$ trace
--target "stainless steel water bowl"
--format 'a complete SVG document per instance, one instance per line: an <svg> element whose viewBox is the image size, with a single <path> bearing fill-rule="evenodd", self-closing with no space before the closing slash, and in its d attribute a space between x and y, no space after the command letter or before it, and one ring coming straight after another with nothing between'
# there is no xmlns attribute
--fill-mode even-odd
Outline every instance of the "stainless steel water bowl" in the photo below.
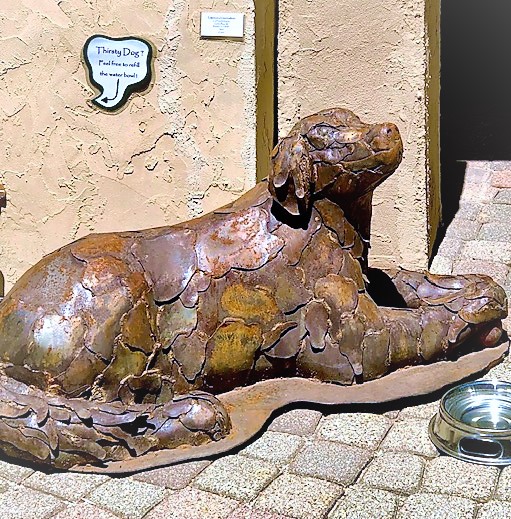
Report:
<svg viewBox="0 0 511 519"><path fill-rule="evenodd" d="M483 380L463 384L448 391L441 400L439 411L431 420L429 426L429 434L432 441L438 449L457 458L468 461L488 465L506 465L511 463L511 384L503 381Z"/></svg>

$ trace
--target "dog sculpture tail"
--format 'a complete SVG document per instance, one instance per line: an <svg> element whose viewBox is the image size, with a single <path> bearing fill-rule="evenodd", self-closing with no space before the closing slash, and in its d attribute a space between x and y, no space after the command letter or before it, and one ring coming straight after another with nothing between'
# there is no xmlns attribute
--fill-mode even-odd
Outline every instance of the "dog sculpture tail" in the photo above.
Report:
<svg viewBox="0 0 511 519"><path fill-rule="evenodd" d="M126 405L120 402L106 403L60 397L50 397L42 391L24 384L6 376L0 376L0 449L11 456L64 469L83 464L101 465L104 460L120 460L144 454L150 451L187 445L199 445L213 439L217 440L226 435L230 428L229 419L222 406L214 405L216 399L209 394L198 392L160 404L136 404ZM197 420L198 415L202 415L202 420Z"/></svg>

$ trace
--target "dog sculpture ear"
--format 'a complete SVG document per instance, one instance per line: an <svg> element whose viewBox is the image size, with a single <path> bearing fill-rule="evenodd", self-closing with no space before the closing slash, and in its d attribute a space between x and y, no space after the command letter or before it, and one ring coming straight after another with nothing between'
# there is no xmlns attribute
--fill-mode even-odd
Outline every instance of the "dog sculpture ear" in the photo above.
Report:
<svg viewBox="0 0 511 519"><path fill-rule="evenodd" d="M306 213L309 208L311 196L316 178L316 170L307 148L307 142L299 132L293 133L281 139L275 147L272 154L272 169L269 176L269 189L275 201L287 210L291 215L298 215Z"/></svg>

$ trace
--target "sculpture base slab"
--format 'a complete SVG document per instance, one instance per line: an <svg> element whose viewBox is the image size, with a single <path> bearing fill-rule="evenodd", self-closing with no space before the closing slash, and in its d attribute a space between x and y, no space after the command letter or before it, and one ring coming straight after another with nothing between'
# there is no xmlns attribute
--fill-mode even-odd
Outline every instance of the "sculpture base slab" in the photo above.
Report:
<svg viewBox="0 0 511 519"><path fill-rule="evenodd" d="M467 354L454 361L443 361L428 365L419 365L402 369L378 379L358 385L344 386L299 378L286 378L267 380L219 395L219 399L223 402L230 414L232 425L231 434L219 441L193 447L185 447L151 452L128 461L113 462L101 467L89 465L79 466L69 469L79 472L114 474L128 473L155 468L180 462L222 454L245 443L258 433L264 424L276 410L292 403L307 402L328 405L353 404L373 404L386 402L429 394L478 373L489 369L502 360L509 348L509 340L498 346Z"/></svg>

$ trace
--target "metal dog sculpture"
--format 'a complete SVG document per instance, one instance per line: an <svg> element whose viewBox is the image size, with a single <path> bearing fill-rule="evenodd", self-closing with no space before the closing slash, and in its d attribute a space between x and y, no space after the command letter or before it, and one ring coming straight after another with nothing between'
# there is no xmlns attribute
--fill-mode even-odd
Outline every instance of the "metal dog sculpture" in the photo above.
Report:
<svg viewBox="0 0 511 519"><path fill-rule="evenodd" d="M328 403L377 402L432 391L491 365L503 356L507 345L499 345L502 318L506 316L506 292L485 275L442 276L404 271L392 272L387 279L403 300L403 308L377 306L366 289L372 191L396 169L402 157L402 142L394 124L364 124L351 111L332 108L304 119L275 147L270 177L233 203L191 222L157 229L87 236L50 254L24 274L0 305L0 447L7 455L76 470L115 472L130 471L225 451L251 438L277 407L300 400ZM467 339L474 346L492 347L446 360Z"/></svg>

